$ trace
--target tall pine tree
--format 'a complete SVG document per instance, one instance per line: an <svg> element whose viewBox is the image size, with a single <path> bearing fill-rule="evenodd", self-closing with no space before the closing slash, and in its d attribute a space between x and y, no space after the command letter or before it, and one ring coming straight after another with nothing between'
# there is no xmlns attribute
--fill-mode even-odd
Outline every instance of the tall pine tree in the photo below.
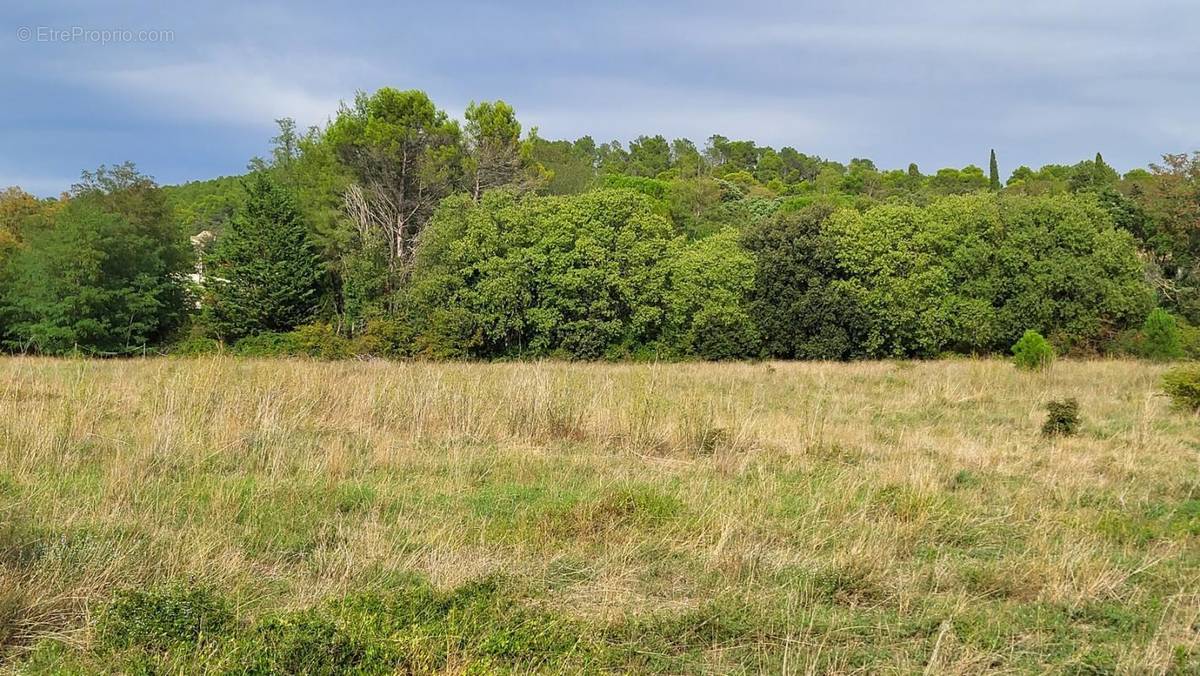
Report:
<svg viewBox="0 0 1200 676"><path fill-rule="evenodd" d="M990 153L989 176L989 190L996 191L1000 190L1001 185L997 159L995 150L993 148Z"/></svg>
<svg viewBox="0 0 1200 676"><path fill-rule="evenodd" d="M288 331L313 319L317 311L322 273L321 262L293 197L268 174L260 171L250 176L243 184L247 194L244 206L236 213L206 266L208 303L205 309L210 326L221 339L232 341L255 333Z"/></svg>

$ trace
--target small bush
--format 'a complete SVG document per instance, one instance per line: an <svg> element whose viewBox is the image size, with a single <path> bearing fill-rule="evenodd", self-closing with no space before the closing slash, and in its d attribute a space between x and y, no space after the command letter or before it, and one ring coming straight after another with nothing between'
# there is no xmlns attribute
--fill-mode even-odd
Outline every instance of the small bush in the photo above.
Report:
<svg viewBox="0 0 1200 676"><path fill-rule="evenodd" d="M222 350L220 342L212 338L200 336L194 336L182 340L172 344L167 349L167 353L172 356L179 356L188 357L201 356L218 353Z"/></svg>
<svg viewBox="0 0 1200 676"><path fill-rule="evenodd" d="M273 333L269 332L247 336L237 341L233 348L233 353L239 356L248 357L283 357L300 355L301 351L294 334L290 333Z"/></svg>
<svg viewBox="0 0 1200 676"><path fill-rule="evenodd" d="M239 645L239 667L246 673L315 674L364 673L390 673L390 660L369 653L368 646L337 626L333 621L316 610L307 610L261 621Z"/></svg>
<svg viewBox="0 0 1200 676"><path fill-rule="evenodd" d="M205 636L218 636L233 627L234 619L227 602L207 589L173 587L152 591L122 591L102 614L97 628L98 642L101 647L116 650L136 648L164 651L181 644L196 644Z"/></svg>
<svg viewBox="0 0 1200 676"><path fill-rule="evenodd" d="M1174 317L1164 309L1156 308L1147 317L1141 330L1142 338L1140 346L1141 356L1158 361L1165 361L1183 358L1184 352L1180 330Z"/></svg>
<svg viewBox="0 0 1200 676"><path fill-rule="evenodd" d="M1200 412L1200 366L1193 365L1173 369L1164 375L1162 381L1162 387L1164 391L1170 398L1175 406L1180 409L1195 412Z"/></svg>
<svg viewBox="0 0 1200 676"><path fill-rule="evenodd" d="M396 358L407 358L413 356L417 336L412 323L403 321L386 319L376 319L368 322L363 332L355 337L351 345L352 352L357 355L366 356Z"/></svg>
<svg viewBox="0 0 1200 676"><path fill-rule="evenodd" d="M696 354L706 360L714 361L733 360L749 357L757 353L759 344L759 334L750 317L739 308L732 308L720 306L703 308L694 319L692 346Z"/></svg>
<svg viewBox="0 0 1200 676"><path fill-rule="evenodd" d="M618 174L604 174L603 179L604 187L615 189L628 189L640 192L658 200L663 200L667 197L668 184L663 181L651 178Z"/></svg>
<svg viewBox="0 0 1200 676"><path fill-rule="evenodd" d="M444 309L440 308L431 312L426 329L416 339L416 353L425 358L441 359L469 358L482 343L481 334L477 326L475 317L467 310L460 307Z"/></svg>
<svg viewBox="0 0 1200 676"><path fill-rule="evenodd" d="M1179 321L1178 323L1180 334L1181 347L1185 357L1192 359L1200 359L1200 327L1193 326L1184 321Z"/></svg>
<svg viewBox="0 0 1200 676"><path fill-rule="evenodd" d="M345 359L351 356L350 342L336 333L331 325L324 323L317 323L297 327L290 335L298 353L318 359L327 360Z"/></svg>
<svg viewBox="0 0 1200 676"><path fill-rule="evenodd" d="M1014 356L1013 362L1019 368L1029 370L1044 370L1049 368L1056 356L1053 348L1039 332L1028 329L1012 348L1012 352Z"/></svg>
<svg viewBox="0 0 1200 676"><path fill-rule="evenodd" d="M1072 398L1061 400L1052 400L1046 404L1047 418L1042 428L1042 434L1047 437L1062 436L1072 436L1076 434L1080 425L1079 406L1078 401Z"/></svg>

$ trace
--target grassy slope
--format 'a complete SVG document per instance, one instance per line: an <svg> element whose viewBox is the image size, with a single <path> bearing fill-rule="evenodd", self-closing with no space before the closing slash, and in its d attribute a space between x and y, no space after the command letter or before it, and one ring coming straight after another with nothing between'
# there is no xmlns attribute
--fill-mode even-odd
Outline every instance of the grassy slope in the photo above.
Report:
<svg viewBox="0 0 1200 676"><path fill-rule="evenodd" d="M445 364L258 362L225 359L79 362L21 358L0 362L0 658L29 672L163 666L184 671L315 666L456 671L467 669L746 671L1191 671L1200 669L1200 436L1195 418L1171 411L1155 393L1161 368L1134 362L1064 362L1045 375L1019 373L1003 362L685 365ZM1085 424L1078 438L1053 441L1038 436L1046 399L1078 396Z"/></svg>

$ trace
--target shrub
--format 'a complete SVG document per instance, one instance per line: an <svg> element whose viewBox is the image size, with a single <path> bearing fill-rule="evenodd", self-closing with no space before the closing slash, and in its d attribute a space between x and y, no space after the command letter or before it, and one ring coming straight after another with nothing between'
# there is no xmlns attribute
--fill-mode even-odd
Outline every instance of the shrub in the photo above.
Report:
<svg viewBox="0 0 1200 676"><path fill-rule="evenodd" d="M388 673L386 660L369 660L367 646L340 628L329 618L314 609L265 620L257 624L240 646L239 667L246 673L330 674L345 673Z"/></svg>
<svg viewBox="0 0 1200 676"><path fill-rule="evenodd" d="M1103 348L1101 352L1108 357L1139 356L1143 355L1144 335L1140 330L1127 329L1117 333Z"/></svg>
<svg viewBox="0 0 1200 676"><path fill-rule="evenodd" d="M1013 362L1019 368L1030 370L1044 370L1049 368L1056 356L1053 348L1039 332L1028 329L1012 348L1014 356Z"/></svg>
<svg viewBox="0 0 1200 676"><path fill-rule="evenodd" d="M1047 437L1062 436L1072 436L1076 434L1080 425L1079 406L1078 401L1072 398L1061 400L1053 400L1047 403L1047 418L1042 428L1042 434Z"/></svg>
<svg viewBox="0 0 1200 676"><path fill-rule="evenodd" d="M739 234L734 228L727 228L718 233L683 246L668 264L670 280L665 296L667 325L664 334L672 350L680 354L690 354L712 360L735 359L751 356L759 353L759 338L756 326L746 311L746 301L754 286L755 258L739 242Z"/></svg>
<svg viewBox="0 0 1200 676"><path fill-rule="evenodd" d="M174 356L192 357L218 353L222 350L220 342L212 338L200 336L192 336L174 343L167 347L167 354Z"/></svg>
<svg viewBox="0 0 1200 676"><path fill-rule="evenodd" d="M278 357L295 356L301 353L295 335L291 333L279 333L268 332L246 336L238 341L233 347L233 353L239 356L248 357Z"/></svg>
<svg viewBox="0 0 1200 676"><path fill-rule="evenodd" d="M1183 410L1195 412L1200 412L1200 366L1191 365L1174 369L1163 375L1162 387L1175 406Z"/></svg>
<svg viewBox="0 0 1200 676"><path fill-rule="evenodd" d="M480 345L480 332L474 315L464 308L449 307L451 308L438 308L430 312L426 330L418 336L415 345L417 353L426 358L435 359L444 359L469 358Z"/></svg>
<svg viewBox="0 0 1200 676"><path fill-rule="evenodd" d="M1140 348L1142 357L1158 361L1165 361L1178 359L1184 356L1184 351L1181 338L1181 333L1174 317L1168 311L1156 307L1147 317L1141 330L1142 338Z"/></svg>
<svg viewBox="0 0 1200 676"><path fill-rule="evenodd" d="M375 319L368 322L363 332L352 341L351 348L352 352L357 355L381 357L395 357L404 358L413 356L416 342L416 333L411 322L391 319Z"/></svg>
<svg viewBox="0 0 1200 676"><path fill-rule="evenodd" d="M208 590L200 588L187 589L173 587L150 591L122 591L102 614L97 628L98 642L104 648L118 650L137 647L155 650L166 650L175 645L198 643L203 637L220 635L233 626L233 614L225 600Z"/></svg>
<svg viewBox="0 0 1200 676"><path fill-rule="evenodd" d="M693 327L692 346L695 353L704 359L714 361L739 359L753 356L758 352L759 338L757 330L749 316L739 307L718 306L705 308L696 314Z"/></svg>
<svg viewBox="0 0 1200 676"><path fill-rule="evenodd" d="M843 274L836 258L837 249L827 225L831 209L824 204L797 210L789 208L772 218L752 225L743 232L743 246L754 255L755 267L752 289L749 294L748 310L761 335L762 351L767 356L790 359L846 359L859 356L865 343L868 318L859 293L841 280Z"/></svg>
<svg viewBox="0 0 1200 676"><path fill-rule="evenodd" d="M639 192L658 200L666 199L668 186L666 182L657 179L619 174L605 174L603 178L603 186L609 189L627 189Z"/></svg>
<svg viewBox="0 0 1200 676"><path fill-rule="evenodd" d="M674 226L657 213L652 199L626 190L603 190L566 197L517 197L501 192L486 193L478 204L465 197L445 199L420 236L406 302L422 335L417 340L418 353L432 358L543 356L556 354L583 359L596 359L659 339L664 322L664 296L670 272L665 264L676 245Z"/></svg>
<svg viewBox="0 0 1200 676"><path fill-rule="evenodd" d="M349 342L334 331L333 327L326 323L318 323L301 326L291 332L291 339L298 353L318 359L331 360L348 358L352 354Z"/></svg>
<svg viewBox="0 0 1200 676"><path fill-rule="evenodd" d="M1189 324L1185 321L1179 321L1178 326L1180 334L1181 347L1185 358L1196 359L1200 358L1200 327L1196 327Z"/></svg>

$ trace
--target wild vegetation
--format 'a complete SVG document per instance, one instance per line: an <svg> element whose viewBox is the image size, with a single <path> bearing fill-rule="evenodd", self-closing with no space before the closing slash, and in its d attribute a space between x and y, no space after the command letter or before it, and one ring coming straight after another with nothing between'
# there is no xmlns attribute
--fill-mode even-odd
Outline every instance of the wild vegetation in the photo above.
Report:
<svg viewBox="0 0 1200 676"><path fill-rule="evenodd" d="M0 364L0 660L21 673L273 673L563 671L842 673L922 672L1195 673L1200 667L1200 478L1196 418L1158 394L1165 367L1146 362L1057 360L1049 369L1025 371L999 359L833 363L644 364L331 362L229 359L57 360L14 356ZM1048 403L1058 423L1054 434L1042 435Z"/></svg>
<svg viewBox="0 0 1200 676"><path fill-rule="evenodd" d="M0 667L27 673L204 673L849 672L1200 673L1200 437L1200 370L1174 363L1200 353L1200 153L1119 174L1099 156L1070 166L1019 167L1003 182L995 150L988 167L882 170L863 157L844 163L713 135L705 145L648 135L624 144L542 139L504 101L472 103L457 122L421 92L383 89L346 104L326 126L302 131L283 119L270 156L252 160L245 175L161 188L129 163L94 170L58 199L38 199L14 187L0 194L0 365Z"/></svg>
<svg viewBox="0 0 1200 676"><path fill-rule="evenodd" d="M1069 166L1019 167L1003 182L996 152L990 153L987 174L979 167L883 170L864 157L843 163L714 134L701 148L689 140L644 135L628 143L548 140L523 127L504 101L472 103L459 123L419 91L384 88L345 104L326 126L302 131L283 119L270 156L251 161L247 175L161 188L127 164L86 173L81 183L59 199L39 200L14 188L0 196L0 346L18 353L112 355L229 350L242 354L497 359L552 357L578 359L844 359L1006 354L1027 331L1037 332L1061 355L1118 354L1168 361L1200 353L1200 155L1166 155L1161 163L1120 175L1099 156Z"/></svg>

